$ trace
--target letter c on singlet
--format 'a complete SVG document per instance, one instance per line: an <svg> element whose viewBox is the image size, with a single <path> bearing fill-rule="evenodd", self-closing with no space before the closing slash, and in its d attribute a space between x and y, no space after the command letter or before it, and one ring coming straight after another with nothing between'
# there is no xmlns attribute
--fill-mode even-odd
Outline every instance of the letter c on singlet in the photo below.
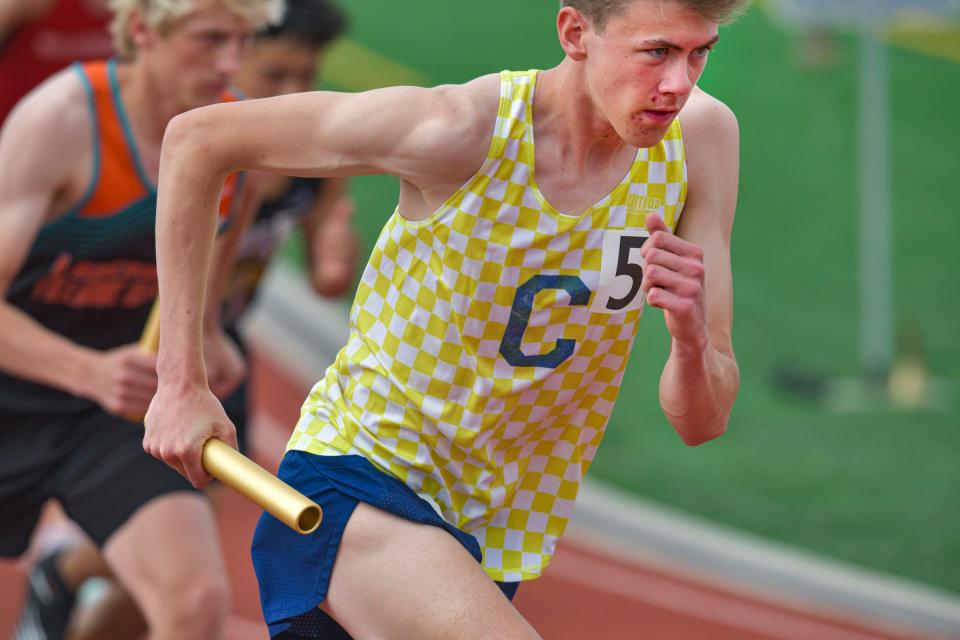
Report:
<svg viewBox="0 0 960 640"><path fill-rule="evenodd" d="M518 288L513 304L509 321L500 345L500 352L509 364L516 367L531 367L556 368L573 354L576 341L568 339L558 339L553 350L545 354L527 355L521 352L520 346L532 312L535 297L540 292L546 290L565 290L570 296L570 306L587 306L592 292L579 277L556 275L536 275Z"/></svg>

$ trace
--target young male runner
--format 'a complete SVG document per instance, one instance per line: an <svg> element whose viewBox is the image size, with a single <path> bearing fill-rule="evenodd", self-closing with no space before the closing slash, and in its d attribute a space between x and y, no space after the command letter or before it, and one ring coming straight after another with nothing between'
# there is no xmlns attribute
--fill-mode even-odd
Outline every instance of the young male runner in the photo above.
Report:
<svg viewBox="0 0 960 640"><path fill-rule="evenodd" d="M400 204L382 232L356 294L348 343L307 400L279 474L322 504L326 519L317 534L305 538L288 533L270 516L260 520L253 547L266 618L275 637L313 637L319 607L355 637L522 638L536 635L503 595L544 570L571 513L581 479L589 466L612 410L644 302L662 308L672 345L660 382L660 406L685 443L697 445L723 434L740 379L731 344L732 291L729 250L738 179L738 135L735 117L722 103L695 88L721 24L746 3L736 0L565 0L556 20L563 62L544 72L503 72L457 86L387 89L359 94L317 93L201 109L174 120L165 139L158 221L158 248L164 343L158 363L159 387L148 416L144 447L199 485L209 480L200 463L201 444L210 436L231 440L233 431L218 402L204 385L199 316L217 192L224 176L240 168L323 176L389 173L401 178Z"/></svg>
<svg viewBox="0 0 960 640"><path fill-rule="evenodd" d="M228 334L243 347L237 324L253 299L267 265L291 231L298 227L304 230L311 285L321 296L341 295L353 282L356 260L356 241L349 223L353 205L346 194L346 179L292 178L276 175L258 175L258 194L265 199L239 245L227 287L221 318ZM259 32L248 49L232 84L244 97L255 98L306 91L312 87L328 45L345 30L346 17L327 0L288 0L282 21ZM113 582L100 581L96 599L79 608L71 618L72 599L51 600L50 605L40 610L42 616L70 618L70 638L103 640L134 637L145 633L145 624L134 601ZM54 557L45 558L34 571L73 583L73 578L88 576L97 565L98 550L84 543L74 541L59 549ZM248 411L245 381L223 403L237 430L239 449L245 450ZM70 568L66 575L58 576L57 564Z"/></svg>
<svg viewBox="0 0 960 640"><path fill-rule="evenodd" d="M167 0L114 0L117 48L122 60L84 64L58 74L22 101L0 131L0 326L0 555L13 558L24 551L45 501L54 497L102 550L110 569L141 604L154 638L209 638L221 636L230 597L209 504L178 476L142 453L140 426L121 417L143 415L156 387L155 357L141 352L135 344L156 294L154 223L161 140L169 119L189 109L230 98L225 91L252 33L280 10L279 0L218 0L174 3ZM210 384L225 391L234 377L221 354L211 360ZM236 182L231 179L223 193L217 193L218 208L227 210ZM212 335L208 345L218 352L223 342Z"/></svg>

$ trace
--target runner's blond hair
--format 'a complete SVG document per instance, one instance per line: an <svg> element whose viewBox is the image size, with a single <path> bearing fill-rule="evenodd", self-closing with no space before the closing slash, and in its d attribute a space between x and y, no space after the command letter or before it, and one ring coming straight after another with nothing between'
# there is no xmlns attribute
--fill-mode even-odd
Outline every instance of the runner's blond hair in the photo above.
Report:
<svg viewBox="0 0 960 640"><path fill-rule="evenodd" d="M139 11L146 25L159 33L164 34L177 20L194 11L215 5L220 5L248 20L256 29L279 21L284 11L284 0L110 0L109 5L114 14L111 28L117 55L124 59L134 59L137 49L130 29L132 13Z"/></svg>

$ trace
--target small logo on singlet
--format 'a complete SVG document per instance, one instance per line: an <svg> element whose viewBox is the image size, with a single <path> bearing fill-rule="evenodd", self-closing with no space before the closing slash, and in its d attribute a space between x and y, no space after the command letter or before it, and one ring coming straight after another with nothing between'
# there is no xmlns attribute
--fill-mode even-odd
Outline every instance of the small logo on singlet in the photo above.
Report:
<svg viewBox="0 0 960 640"><path fill-rule="evenodd" d="M659 210L663 205L663 201L658 198L633 194L627 196L627 208L630 213L639 213L655 211Z"/></svg>

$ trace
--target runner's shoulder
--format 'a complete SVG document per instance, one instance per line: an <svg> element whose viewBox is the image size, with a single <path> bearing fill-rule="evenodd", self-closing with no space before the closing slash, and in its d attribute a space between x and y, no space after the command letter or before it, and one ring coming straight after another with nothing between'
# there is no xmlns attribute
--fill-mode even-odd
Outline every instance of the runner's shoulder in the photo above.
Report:
<svg viewBox="0 0 960 640"><path fill-rule="evenodd" d="M480 77L463 84L438 86L424 90L422 106L429 111L421 115L417 128L417 145L427 164L419 167L426 175L441 176L454 180L461 180L475 172L486 157L495 125L499 102L499 77L494 74Z"/></svg>
<svg viewBox="0 0 960 640"><path fill-rule="evenodd" d="M737 119L732 109L719 99L696 87L679 115L686 141L707 142L716 141L738 136L739 127Z"/></svg>
<svg viewBox="0 0 960 640"><path fill-rule="evenodd" d="M62 148L85 137L77 134L85 128L89 128L90 115L87 89L76 71L71 68L66 68L45 81L25 96L12 111L4 127L16 130L23 135L27 135L34 144L50 141Z"/></svg>

